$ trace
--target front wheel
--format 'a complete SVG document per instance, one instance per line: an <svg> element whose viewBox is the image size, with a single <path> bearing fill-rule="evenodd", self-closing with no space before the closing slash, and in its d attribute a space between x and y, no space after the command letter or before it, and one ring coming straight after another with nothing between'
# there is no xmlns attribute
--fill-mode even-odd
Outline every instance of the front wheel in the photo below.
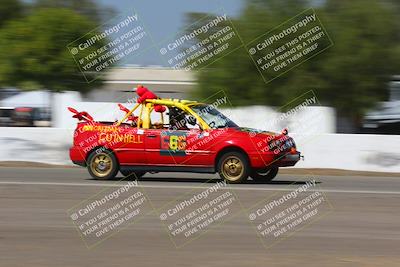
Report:
<svg viewBox="0 0 400 267"><path fill-rule="evenodd" d="M279 169L278 167L274 167L270 168L261 170L253 170L250 176L254 181L261 182L266 182L270 181L274 179L278 173Z"/></svg>
<svg viewBox="0 0 400 267"><path fill-rule="evenodd" d="M218 163L217 169L220 177L229 183L233 184L237 183L241 183L247 180L249 173L249 164L247 158L242 153L238 152L228 152L222 156Z"/></svg>
<svg viewBox="0 0 400 267"><path fill-rule="evenodd" d="M94 151L89 155L88 159L88 163L87 165L89 173L94 179L102 180L106 180L113 179L117 175L119 167L118 162L116 158L112 152L107 150L103 150L101 151Z"/></svg>

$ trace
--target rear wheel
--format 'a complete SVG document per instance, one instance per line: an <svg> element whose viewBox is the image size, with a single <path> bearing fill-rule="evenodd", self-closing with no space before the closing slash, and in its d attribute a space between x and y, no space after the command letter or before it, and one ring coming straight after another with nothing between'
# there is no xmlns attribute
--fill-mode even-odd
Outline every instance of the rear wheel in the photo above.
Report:
<svg viewBox="0 0 400 267"><path fill-rule="evenodd" d="M138 179L142 177L147 172L141 171L134 171L128 170L124 169L126 170L120 170L121 174L125 176L125 177L129 177Z"/></svg>
<svg viewBox="0 0 400 267"><path fill-rule="evenodd" d="M87 165L89 173L94 179L102 180L106 180L113 179L117 175L118 171L118 163L116 158L112 152L107 150L103 150L101 151L93 151L89 156Z"/></svg>
<svg viewBox="0 0 400 267"><path fill-rule="evenodd" d="M242 153L238 152L228 152L222 156L218 163L217 169L220 177L229 183L241 183L247 180L249 173L249 164L247 158Z"/></svg>
<svg viewBox="0 0 400 267"><path fill-rule="evenodd" d="M273 167L271 168L259 170L253 170L250 175L250 176L254 181L261 182L265 182L273 180L276 176L279 170L279 168L277 167Z"/></svg>

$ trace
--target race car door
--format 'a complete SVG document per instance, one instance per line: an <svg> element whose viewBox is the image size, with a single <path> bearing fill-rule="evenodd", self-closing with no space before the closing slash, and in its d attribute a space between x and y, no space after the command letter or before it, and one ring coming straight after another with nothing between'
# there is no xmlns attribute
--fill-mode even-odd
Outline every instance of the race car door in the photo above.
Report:
<svg viewBox="0 0 400 267"><path fill-rule="evenodd" d="M168 123L162 123L164 129L147 129L145 135L145 143L147 159L149 165L159 165L171 167L178 165L189 167L191 166L202 167L205 159L204 155L209 159L206 154L197 155L199 151L196 151L190 144L190 140L196 140L202 133L199 126L196 123L196 119L192 117L184 111L174 106L168 108ZM152 118L153 126L162 125L156 122Z"/></svg>
<svg viewBox="0 0 400 267"><path fill-rule="evenodd" d="M166 139L167 138L165 133L169 130L155 129L146 129L145 132L145 143L147 163L149 165L172 166L175 164L173 157L170 154L169 148L166 148L165 143L167 142Z"/></svg>
<svg viewBox="0 0 400 267"><path fill-rule="evenodd" d="M115 150L118 151L117 155L119 161L121 165L140 165L145 164L146 160L144 156L145 146L145 139L143 135L144 131L135 127L124 126L120 127L118 132L112 134L108 137L107 135L105 136L110 143L114 142Z"/></svg>
<svg viewBox="0 0 400 267"><path fill-rule="evenodd" d="M175 164L190 167L212 167L213 161L211 156L211 152L209 148L203 149L207 146L199 146L202 141L204 137L208 132L197 129L192 129L190 130L182 130L170 132L164 134L164 140L163 149L168 149L168 151L174 161Z"/></svg>
<svg viewBox="0 0 400 267"><path fill-rule="evenodd" d="M205 151L196 150L196 146L191 144L194 140L198 140L198 137L202 135L202 131L198 129L184 130L148 129L145 135L146 140L145 141L147 159L149 165L159 165L172 167L177 165L191 167L191 166L202 167L212 164L208 162L210 158L208 153Z"/></svg>

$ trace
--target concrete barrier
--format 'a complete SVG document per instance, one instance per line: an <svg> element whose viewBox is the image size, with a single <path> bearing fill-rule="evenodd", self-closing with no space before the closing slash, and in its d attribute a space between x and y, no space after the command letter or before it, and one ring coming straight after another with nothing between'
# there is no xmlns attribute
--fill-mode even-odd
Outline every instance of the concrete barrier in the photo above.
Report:
<svg viewBox="0 0 400 267"><path fill-rule="evenodd" d="M298 134L290 134L295 140L299 150L305 155L305 160L298 163L295 167L302 168L333 168L351 170L369 171L390 172L400 172L400 136L378 135L357 135L335 134L324 134L309 136L305 136ZM71 129L49 128L0 128L0 142L1 148L0 161L28 161L55 164L61 164L72 165L69 160L68 149L72 143L73 132Z"/></svg>
<svg viewBox="0 0 400 267"><path fill-rule="evenodd" d="M400 172L400 135L367 135L345 134L322 134L304 142L298 142L298 149L301 150L305 157L305 160L298 163L295 167L304 168L333 168L351 170L390 172ZM295 140L298 135L292 134Z"/></svg>
<svg viewBox="0 0 400 267"><path fill-rule="evenodd" d="M71 130L56 128L48 128L2 127L0 130L0 147L1 145L0 161L26 161L55 164L73 165L70 163L68 149L72 145L73 135L73 131Z"/></svg>

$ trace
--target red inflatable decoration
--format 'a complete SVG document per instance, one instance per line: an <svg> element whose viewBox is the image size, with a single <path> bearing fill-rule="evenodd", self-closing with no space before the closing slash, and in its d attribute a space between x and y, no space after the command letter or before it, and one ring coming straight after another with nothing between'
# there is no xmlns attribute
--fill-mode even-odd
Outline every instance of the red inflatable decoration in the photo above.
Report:
<svg viewBox="0 0 400 267"><path fill-rule="evenodd" d="M146 88L141 85L140 84L137 88L136 93L137 93L139 97L137 101L137 103L141 103L145 101L147 99L158 99L158 96ZM166 111L166 109L164 106L160 105L154 105L154 111L161 113L162 113Z"/></svg>
<svg viewBox="0 0 400 267"><path fill-rule="evenodd" d="M80 122L81 120L88 121L93 121L93 120L92 116L87 113L86 111L80 112L79 112L75 109L71 107L68 107L68 110L74 114L73 117L74 118L78 119Z"/></svg>

